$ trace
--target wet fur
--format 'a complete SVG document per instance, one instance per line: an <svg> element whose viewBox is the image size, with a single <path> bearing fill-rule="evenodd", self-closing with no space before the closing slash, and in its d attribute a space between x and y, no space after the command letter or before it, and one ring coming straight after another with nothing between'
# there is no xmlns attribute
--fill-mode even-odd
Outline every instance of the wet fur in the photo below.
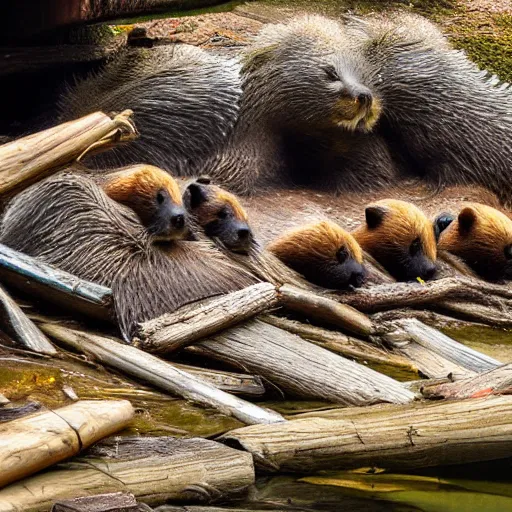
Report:
<svg viewBox="0 0 512 512"><path fill-rule="evenodd" d="M124 337L129 339L137 323L174 310L185 304L204 298L236 290L255 281L246 272L236 267L208 243L183 241L157 246L132 211L128 208L111 200L94 181L83 176L64 173L45 180L27 189L12 200L2 219L0 238L2 243L85 279L111 287L113 291L117 320Z"/></svg>

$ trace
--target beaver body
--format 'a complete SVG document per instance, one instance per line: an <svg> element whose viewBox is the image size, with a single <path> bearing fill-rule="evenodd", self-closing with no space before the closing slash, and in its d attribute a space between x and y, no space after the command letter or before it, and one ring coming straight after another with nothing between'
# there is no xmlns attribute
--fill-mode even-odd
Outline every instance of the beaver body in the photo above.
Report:
<svg viewBox="0 0 512 512"><path fill-rule="evenodd" d="M118 166L143 162L152 164L177 174L191 175L193 167L214 149L220 146L236 120L241 90L239 80L239 65L234 61L211 55L196 47L187 45L164 45L151 48L124 48L115 54L102 69L69 87L59 103L60 121L78 118L98 110L106 112L121 111L128 108L133 110L135 124L140 134L138 139L128 144L93 157L87 161L98 166Z"/></svg>

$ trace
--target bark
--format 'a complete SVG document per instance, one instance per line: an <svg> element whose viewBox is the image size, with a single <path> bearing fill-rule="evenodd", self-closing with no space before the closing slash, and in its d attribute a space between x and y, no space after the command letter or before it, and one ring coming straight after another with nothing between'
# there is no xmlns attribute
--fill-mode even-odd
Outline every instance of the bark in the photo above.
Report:
<svg viewBox="0 0 512 512"><path fill-rule="evenodd" d="M54 504L50 512L139 512L142 510L139 506L133 494L119 492L117 493L111 493L59 501Z"/></svg>

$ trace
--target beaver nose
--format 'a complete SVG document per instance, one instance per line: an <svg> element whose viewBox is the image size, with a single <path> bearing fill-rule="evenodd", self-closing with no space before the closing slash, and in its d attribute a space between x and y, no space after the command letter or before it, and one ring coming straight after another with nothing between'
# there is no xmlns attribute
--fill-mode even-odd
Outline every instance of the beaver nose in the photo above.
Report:
<svg viewBox="0 0 512 512"><path fill-rule="evenodd" d="M371 105L372 101L372 97L371 93L367 92L363 92L358 94L357 98L358 102L363 106Z"/></svg>
<svg viewBox="0 0 512 512"><path fill-rule="evenodd" d="M184 215L180 213L181 214L176 214L171 217L171 225L176 229L181 229L184 227L185 223L185 219Z"/></svg>
<svg viewBox="0 0 512 512"><path fill-rule="evenodd" d="M250 229L246 227L244 228L242 228L238 229L237 234L239 240L246 240L249 238L250 234Z"/></svg>
<svg viewBox="0 0 512 512"><path fill-rule="evenodd" d="M424 280L429 280L433 278L436 272L436 268L435 264L431 263L425 270L423 274L424 274L423 277Z"/></svg>

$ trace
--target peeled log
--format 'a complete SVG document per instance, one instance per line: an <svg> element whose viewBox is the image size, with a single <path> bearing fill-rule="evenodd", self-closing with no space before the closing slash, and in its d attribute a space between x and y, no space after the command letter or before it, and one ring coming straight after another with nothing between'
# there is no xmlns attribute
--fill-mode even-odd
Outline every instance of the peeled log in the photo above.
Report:
<svg viewBox="0 0 512 512"><path fill-rule="evenodd" d="M205 439L178 439L170 437L144 438L121 437L95 445L84 457L76 458L68 464L62 464L53 469L11 485L0 491L0 512L47 512L55 501L85 496L122 491L131 493L140 501L150 504L159 504L167 501L200 502L229 497L253 484L255 479L253 462L251 455Z"/></svg>
<svg viewBox="0 0 512 512"><path fill-rule="evenodd" d="M275 287L269 283L259 283L238 291L195 304L185 306L174 312L140 324L138 331L138 346L147 351L154 353L167 353L172 352L199 339L215 333L252 317L277 305L277 293Z"/></svg>
<svg viewBox="0 0 512 512"><path fill-rule="evenodd" d="M134 411L129 401L81 401L54 411L46 411L5 423L0 425L0 487L4 486L72 456L104 437L108 436L127 426L132 420Z"/></svg>
<svg viewBox="0 0 512 512"><path fill-rule="evenodd" d="M365 405L381 402L404 403L414 400L414 394L406 389L398 382L375 371L308 342L293 334L258 320L252 320L244 324L225 331L214 337L187 348L187 351L235 365L265 378L290 394L303 398L322 399L345 405Z"/></svg>
<svg viewBox="0 0 512 512"><path fill-rule="evenodd" d="M240 428L221 436L220 440L231 446L245 449L253 455L257 467L265 471L277 471L306 473L321 470L350 469L360 467L375 467L402 471L408 469L451 464L458 464L512 457L512 396L468 400L410 404L405 406L385 405L367 408L341 409L334 414L319 414L315 417L295 419L279 425L255 426Z"/></svg>
<svg viewBox="0 0 512 512"><path fill-rule="evenodd" d="M132 112L128 110L112 118L100 111L86 116L19 139L0 146L0 196L19 192L33 183L53 172L74 161L91 148L107 147L114 142L134 139L136 131L129 119Z"/></svg>

